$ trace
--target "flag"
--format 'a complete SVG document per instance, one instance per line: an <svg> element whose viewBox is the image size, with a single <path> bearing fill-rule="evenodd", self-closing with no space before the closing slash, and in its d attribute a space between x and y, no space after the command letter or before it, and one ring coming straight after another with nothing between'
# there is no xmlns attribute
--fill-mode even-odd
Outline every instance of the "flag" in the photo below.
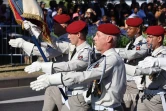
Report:
<svg viewBox="0 0 166 111"><path fill-rule="evenodd" d="M21 24L24 30L23 23L23 17L26 21L27 20L36 25L42 30L42 37L41 39L46 42L51 43L52 43L50 37L50 32L46 23L44 20L44 17L43 12L41 8L38 4L36 0L8 0L9 4L10 7L12 11L16 21L20 26Z"/></svg>

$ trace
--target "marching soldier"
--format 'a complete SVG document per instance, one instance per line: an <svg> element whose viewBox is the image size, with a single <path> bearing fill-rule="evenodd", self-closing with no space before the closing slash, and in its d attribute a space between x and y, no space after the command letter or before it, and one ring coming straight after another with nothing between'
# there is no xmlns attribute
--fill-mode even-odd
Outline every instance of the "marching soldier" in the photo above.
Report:
<svg viewBox="0 0 166 111"><path fill-rule="evenodd" d="M165 32L164 28L160 26L149 26L146 31L147 35L147 44L149 49L150 47L153 51L151 55L153 57L149 57L142 61L137 65L140 66L136 68L135 75L140 75L140 74L144 75L144 74L146 75L145 84L145 88L144 90L140 95L137 108L138 111L166 111L166 107L165 96L164 96L166 93L166 74L165 65L164 61L160 61L166 58L166 50L163 45L164 36L164 32ZM147 63L148 61L150 62L148 63ZM152 60L150 61L148 60Z"/></svg>
<svg viewBox="0 0 166 111"><path fill-rule="evenodd" d="M66 72L71 71L75 72L76 71L85 71L90 61L90 57L89 59L92 50L90 46L86 41L86 37L88 30L86 23L82 21L76 21L72 23L66 28L66 30L68 33L68 37L71 43L66 42L58 40L55 42L54 43L54 47L56 47L57 51L64 53L69 54L69 61L67 62L61 62L57 63L49 62L45 63L37 62L32 63L30 66L25 67L25 71L29 73L41 70L49 74L61 72ZM62 105L62 101L60 93L57 87L55 86L51 86L46 89L44 103L43 111L51 111L53 110L55 105L59 106L58 107L58 110L61 110ZM72 87L66 88L66 93L69 97L73 95L81 94L83 91L87 90L87 84L83 84L85 85L76 85ZM84 110L87 110L89 107L88 103L83 105L87 107L85 107ZM76 101L80 101L78 100L76 99ZM41 89L38 90L42 90L42 87Z"/></svg>
<svg viewBox="0 0 166 111"><path fill-rule="evenodd" d="M116 49L116 50L121 57L123 58L126 63L127 64L135 66L139 64L137 63L144 58L147 54L147 52L146 39L141 35L142 33L142 24L143 20L142 19L137 17L138 18L128 18L126 21L127 26L128 24L127 33L128 37L132 40L131 41L126 47L127 48L120 48ZM126 67L127 75L127 88L124 97L124 102L123 104L125 111L133 111L135 109L136 105L136 98L139 92L139 90L143 90L143 85L141 84L142 76L133 77L133 76L128 75L128 71L130 74L131 68Z"/></svg>
<svg viewBox="0 0 166 111"><path fill-rule="evenodd" d="M33 90L39 90L47 87L51 85L55 85L59 87L65 86L70 87L76 85L78 85L90 83L89 85L89 89L81 94L74 95L72 96L68 99L69 106L67 109L66 105L63 106L61 111L85 111L85 100L87 104L91 102L92 108L92 110L96 111L100 110L101 111L123 111L121 104L126 88L126 75L124 63L120 56L117 54L114 48L116 45L118 37L120 31L116 26L109 23L106 24L103 24L98 27L98 30L95 37L94 38L94 42L97 50L101 52L102 56L97 61L93 63L88 67L86 71L80 72L67 72L55 73L50 75L46 75L46 74L38 77L36 81L32 82L30 86Z"/></svg>
<svg viewBox="0 0 166 111"><path fill-rule="evenodd" d="M54 42L58 40L69 42L69 39L67 38L68 34L66 32L66 28L70 20L70 16L65 14L61 14L63 15L58 15L54 17L54 34L58 36L58 38L57 38L53 36L51 36L52 42ZM9 41L9 45L11 45L13 47L22 48L26 53L28 56L33 55L39 55L40 57L40 52L39 52L37 47L32 43L28 42L21 38L16 38L18 39L12 39ZM57 51L54 47L47 43L43 42L41 43L41 47L43 51L46 56L46 57L50 58L54 58L54 57L56 58L56 62L67 61L68 61L68 55L66 54L62 54L62 53ZM32 32L34 33L38 33L36 29L32 29L35 27L37 27L37 26L28 21L24 21L23 24L24 22L24 27L27 31L31 26L31 29L35 30ZM39 34L34 34L37 35L41 35ZM36 38L38 38L37 36Z"/></svg>

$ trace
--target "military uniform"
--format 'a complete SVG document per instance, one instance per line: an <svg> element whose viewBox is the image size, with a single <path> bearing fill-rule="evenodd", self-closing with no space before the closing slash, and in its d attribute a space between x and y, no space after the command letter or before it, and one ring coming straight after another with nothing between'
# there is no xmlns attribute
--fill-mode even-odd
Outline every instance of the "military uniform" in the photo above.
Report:
<svg viewBox="0 0 166 111"><path fill-rule="evenodd" d="M57 51L57 49L52 46L47 44L48 43L41 43L41 47L43 51L43 52L47 58L54 58L56 62L59 62L68 61L68 54L63 53L59 51ZM67 38L68 34L66 34L68 33L64 34L57 38L53 37L54 36L50 37L53 39L51 39L53 43L57 42L55 41L64 42L62 41L70 43L68 37ZM39 55L40 57L40 53L37 47L35 46L34 45L33 50L32 48L30 52L32 52L31 55Z"/></svg>
<svg viewBox="0 0 166 111"><path fill-rule="evenodd" d="M165 70L154 70L151 75L150 73L148 76L148 70L142 71L144 69L139 69L139 68L135 70L135 75L147 75L145 81L145 88L143 92L139 94L139 99L137 109L139 111L150 111L148 110L155 111L163 111L163 106L165 106L165 100L164 94L166 93L165 91L166 79L165 80L166 76L165 74L166 72ZM165 58L166 56L166 49L162 46L160 46L160 47L154 50L152 54L153 57L158 58ZM164 99L162 102L161 100L161 96L163 100Z"/></svg>
<svg viewBox="0 0 166 111"><path fill-rule="evenodd" d="M166 74L165 76L166 71L162 69L159 68L161 67L153 67L153 66L149 68L142 69L139 71L138 72L139 68L136 70L136 75L140 74L138 73L142 73L146 74L145 83L145 88L143 92L138 96L140 96L139 98L137 110L142 111L150 111L148 110L155 111L166 111L166 107L165 96L164 96L166 93ZM151 47L152 47L154 51L153 51L151 56L155 58L165 58L166 56L166 49L160 44L162 44L162 41L158 41L154 41L153 37L154 35L155 39L156 40L158 39L156 38L161 37L163 40L162 36L163 36L165 31L163 27L159 26L150 26L146 31L147 34L149 35L153 35L152 37L150 37L146 38L150 41L147 43L151 42ZM160 61L161 64L159 65L162 65L162 61ZM148 70L146 69L150 69L150 73ZM156 46L160 45L159 47ZM156 47L158 48L155 48Z"/></svg>
<svg viewBox="0 0 166 111"><path fill-rule="evenodd" d="M123 58L127 65L128 64L134 66L138 65L138 63L139 61L145 59L143 58L147 56L148 49L146 44L146 40L143 36L139 36L135 38L132 38L131 42L128 44L127 44L126 48L119 48L118 54ZM124 97L124 106L126 110L132 109L130 110L133 111L136 106L136 98L139 92L139 90L143 90L143 85L141 84L142 76L136 76L134 77L129 75L128 72L131 73L132 69L127 67L126 66L127 82L127 88ZM142 24L142 19L138 18L128 18L126 22L128 26L135 27L137 27Z"/></svg>
<svg viewBox="0 0 166 111"><path fill-rule="evenodd" d="M56 62L68 61L68 55L57 51L57 49L55 49L52 45L52 44L45 42L41 42L40 46L43 51L43 52L47 58L52 59L52 58L56 58ZM41 56L40 52L36 46L32 43L24 41L25 40L20 41L16 39L14 40L10 40L9 43L11 46L18 47L23 49L25 53L29 56L34 55ZM58 15L53 19L59 24L57 25L64 24L62 25L66 24L67 26L67 22L70 20L70 16L65 14L61 14L63 15ZM60 30L64 30L64 32L57 38L51 35L51 38L50 36L52 43L53 43L57 41L61 41L70 42L68 38L68 33L65 32L65 27ZM27 23L29 24L25 23L30 27L30 24L34 25L33 24L29 22ZM21 46L19 47L19 44L21 44Z"/></svg>
<svg viewBox="0 0 166 111"><path fill-rule="evenodd" d="M66 86L70 88L76 85L83 85L88 83L89 89L81 94L75 95L76 96L71 96L68 100L69 108L67 108L67 104L66 104L62 107L62 111L68 111L69 109L72 111L83 111L87 110L87 103L91 103L93 110L109 110L122 111L121 103L122 101L123 95L126 89L126 76L124 63L122 59L111 46L114 42L113 41L109 42L107 42L103 41L108 45L106 46L107 50L103 49L102 56L95 62L88 66L87 70L82 72L65 72L57 73L50 75L43 76L49 79L42 80L41 77L39 78L31 84L31 88L34 90L38 90L38 87L40 90L40 85L43 81L44 83L47 81L52 81L51 84L60 87ZM115 26L111 24L103 24L98 27L98 33L102 34L103 32L103 37L102 37L97 41L98 40L94 41L98 43L97 48L101 47L103 46L98 46L100 43L100 39L107 39L104 37L108 37L110 38L113 36L108 36L104 34L112 35L116 35L120 33L120 30ZM105 28L108 29L113 29L111 30L105 30ZM98 37L96 34L95 38L97 39Z"/></svg>
<svg viewBox="0 0 166 111"><path fill-rule="evenodd" d="M92 103L92 108L97 110L101 109L101 110L113 108L118 107L120 106L122 101L123 95L125 91L126 87L126 82L125 67L122 60L115 51L114 49L110 49L110 50L105 51L103 55L105 55L96 62L91 65L90 66L87 70L88 71L79 72L75 72L61 73L62 79L63 84L66 86L71 86L75 84L82 84L93 81L95 79L102 79L101 84L101 91L102 93L100 97L97 97L93 96L93 92L92 94L91 105ZM103 68L105 65L105 72L103 75ZM68 102L70 103L68 104L72 106L72 103ZM61 78L56 78L59 79Z"/></svg>
<svg viewBox="0 0 166 111"><path fill-rule="evenodd" d="M87 68L90 61L91 61L90 57L92 52L92 50L90 46L86 41L81 44L80 45L76 47L70 43L58 40L53 44L58 50L58 51L69 55L68 57L69 61L67 62L52 63L48 64L48 70L51 70L51 73L65 72L74 71L72 72L79 71L83 71ZM57 103L55 104L60 106L58 106L59 111L60 109L61 111L62 102L65 103L65 100L62 98L60 101L61 96L60 95L60 91L55 87L57 86L52 86L48 88L47 87L45 94L45 103L43 109L43 111L45 111L50 110L48 109L53 107L54 106L50 107L50 103ZM69 98L68 101L71 101L70 96L77 96L87 90L87 84L82 85L84 84L78 85L78 84L71 87L66 87L65 90L66 94ZM78 99L74 98L76 99L74 100L78 105L80 104ZM84 106L86 106L86 108L89 108L89 105L84 102ZM79 97L82 98L83 98L81 94ZM81 109L82 108L78 109L81 110ZM74 110L77 111L77 109ZM51 110L53 109L49 109ZM52 99L52 102L51 101Z"/></svg>
<svg viewBox="0 0 166 111"><path fill-rule="evenodd" d="M127 50L130 44L130 43L127 45L125 49L121 49L119 50L119 54L122 58L127 59L127 64L129 64L135 66L137 65L140 60L144 60L143 59L147 54L147 48L146 44L143 43L146 43L146 39L144 38L142 37L144 36L140 36L136 38L134 44L133 42L133 46L132 50ZM128 72L130 73L133 70L130 68L126 67L127 81L127 87L124 97L124 103L126 108L130 108L130 107L134 109L134 108L136 105L136 99L137 95L139 92L139 90L143 90L143 85L141 84L142 76L136 76L134 77L129 75Z"/></svg>

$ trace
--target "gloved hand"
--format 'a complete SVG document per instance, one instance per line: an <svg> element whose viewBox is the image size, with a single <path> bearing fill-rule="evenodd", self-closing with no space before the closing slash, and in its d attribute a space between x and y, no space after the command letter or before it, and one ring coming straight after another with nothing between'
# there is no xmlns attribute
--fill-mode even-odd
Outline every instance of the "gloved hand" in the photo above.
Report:
<svg viewBox="0 0 166 111"><path fill-rule="evenodd" d="M35 61L37 62L34 62L30 65L25 67L24 71L30 73L31 73L42 70L42 72L47 73L52 73L52 64L54 63L50 62L41 62Z"/></svg>
<svg viewBox="0 0 166 111"><path fill-rule="evenodd" d="M22 48L23 47L23 43L26 42L25 40L21 38L16 38L18 39L10 39L9 44L10 45L13 47L18 48Z"/></svg>
<svg viewBox="0 0 166 111"><path fill-rule="evenodd" d="M39 91L44 89L51 85L61 85L62 84L61 81L61 73L56 73L58 74L49 75L51 74L45 74L38 77L37 80L30 83L30 86L32 89L33 90Z"/></svg>
<svg viewBox="0 0 166 111"><path fill-rule="evenodd" d="M34 44L31 43L26 41L25 40L21 38L16 38L18 39L10 39L9 44L10 45L13 47L18 48L22 48L26 53L26 54L30 56L32 51L34 47Z"/></svg>
<svg viewBox="0 0 166 111"><path fill-rule="evenodd" d="M34 62L30 65L25 67L24 71L30 73L37 72L35 71L40 71L42 69L41 64L42 63L37 61L35 62Z"/></svg>
<svg viewBox="0 0 166 111"><path fill-rule="evenodd" d="M158 67L155 67L151 68L140 68L142 76L143 75L149 75L158 73L162 70Z"/></svg>
<svg viewBox="0 0 166 111"><path fill-rule="evenodd" d="M41 30L38 28L40 27L38 27L30 22L30 21L25 20L23 21L23 25L26 31L27 30L31 30L32 34L38 39L39 35L41 34Z"/></svg>
<svg viewBox="0 0 166 111"><path fill-rule="evenodd" d="M139 67L144 68L155 67L159 67L159 62L157 58L154 58L150 56L148 57L146 57L142 62L141 60L138 64Z"/></svg>
<svg viewBox="0 0 166 111"><path fill-rule="evenodd" d="M31 82L30 85L30 86L32 89L33 90L39 91L42 90L51 85L49 81L49 75L44 74L44 75L39 76L36 81Z"/></svg>

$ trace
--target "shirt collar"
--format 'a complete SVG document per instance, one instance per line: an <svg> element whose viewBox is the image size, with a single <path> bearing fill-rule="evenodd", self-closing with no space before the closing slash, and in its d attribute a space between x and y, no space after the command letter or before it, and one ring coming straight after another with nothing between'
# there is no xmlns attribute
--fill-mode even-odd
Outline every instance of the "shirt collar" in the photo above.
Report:
<svg viewBox="0 0 166 111"><path fill-rule="evenodd" d="M163 45L159 47L152 52L152 56L156 57L158 54L164 50L165 50L164 46Z"/></svg>
<svg viewBox="0 0 166 111"><path fill-rule="evenodd" d="M112 53L116 53L116 52L114 48L110 48L109 50L105 51L102 55L108 56L112 54Z"/></svg>
<svg viewBox="0 0 166 111"><path fill-rule="evenodd" d="M76 51L78 51L86 47L88 43L86 41L84 42L80 45L76 47Z"/></svg>

